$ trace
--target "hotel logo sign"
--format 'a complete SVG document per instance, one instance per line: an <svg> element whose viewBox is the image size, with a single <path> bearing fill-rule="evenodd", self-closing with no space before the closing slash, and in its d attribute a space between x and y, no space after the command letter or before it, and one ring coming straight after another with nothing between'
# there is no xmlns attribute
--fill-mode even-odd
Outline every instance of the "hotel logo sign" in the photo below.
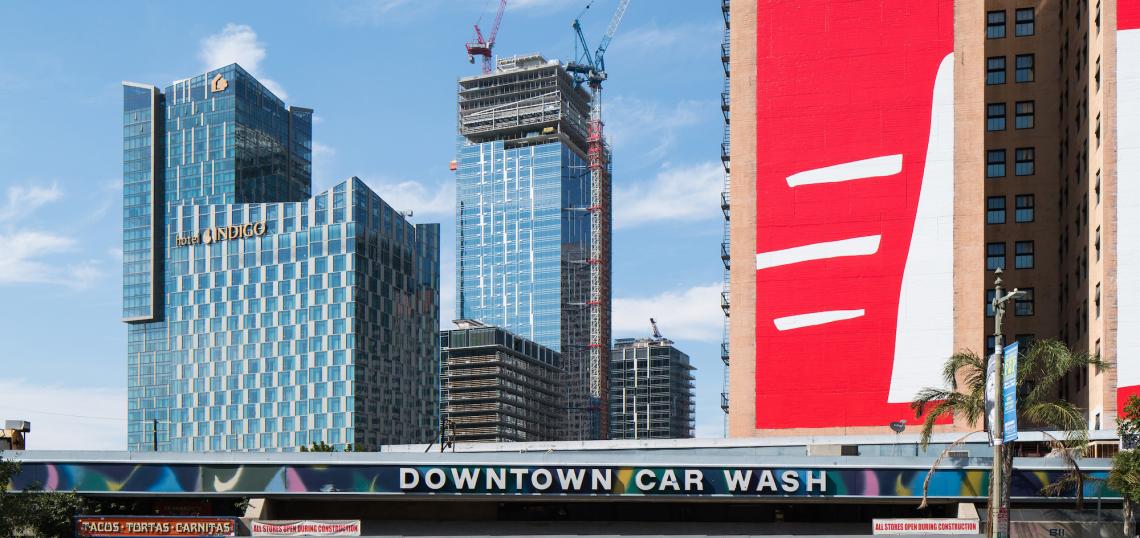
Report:
<svg viewBox="0 0 1140 538"><path fill-rule="evenodd" d="M219 73L212 79L211 84L211 92L215 93L222 92L226 90L228 86L228 81Z"/></svg>
<svg viewBox="0 0 1140 538"><path fill-rule="evenodd" d="M266 231L266 221L217 227L207 229L197 234L178 235L175 239L175 246L189 246L199 244L206 244L233 239L251 238L264 235Z"/></svg>

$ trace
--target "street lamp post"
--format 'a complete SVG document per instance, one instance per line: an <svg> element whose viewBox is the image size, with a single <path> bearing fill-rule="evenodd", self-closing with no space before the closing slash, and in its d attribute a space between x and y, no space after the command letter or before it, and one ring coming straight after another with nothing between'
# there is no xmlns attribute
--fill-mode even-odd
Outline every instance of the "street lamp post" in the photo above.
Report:
<svg viewBox="0 0 1140 538"><path fill-rule="evenodd" d="M995 271L995 294L991 304L994 310L995 323L994 336L994 354L991 360L995 361L993 401L995 410L991 419L991 432L994 451L992 469L989 524L989 535L993 538L1006 538L998 523L1004 497L1002 493L1004 477L1003 439L1004 415L1004 402L1002 397L1003 347L1002 321L1006 302L1026 294L1016 289L1003 296L1002 270L998 267Z"/></svg>

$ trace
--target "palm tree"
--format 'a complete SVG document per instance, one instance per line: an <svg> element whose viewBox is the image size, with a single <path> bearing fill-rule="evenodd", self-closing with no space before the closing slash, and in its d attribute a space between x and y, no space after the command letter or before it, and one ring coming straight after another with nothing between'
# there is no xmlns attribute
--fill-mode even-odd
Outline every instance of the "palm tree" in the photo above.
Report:
<svg viewBox="0 0 1140 538"><path fill-rule="evenodd" d="M1035 341L1019 358L1017 379L1018 393L1017 408L1022 430L1034 429L1064 432L1064 439L1050 441L1054 451L1064 458L1069 470L1063 481L1067 484L1082 484L1084 477L1071 453L1088 447L1088 432L1085 412L1073 403L1055 398L1058 388L1069 374L1079 368L1107 368L1108 364L1097 357L1072 351L1064 344L1055 340ZM928 387L919 391L911 406L918 418L924 416L919 445L925 449L928 445L936 423L945 418L958 419L969 425L978 425L985 413L986 361L970 350L953 354L944 364L942 376L946 388ZM946 452L977 431L973 431L951 444L936 460L928 475L928 480ZM1007 484L1011 473L1012 451L1005 450L1005 478ZM1077 487L1078 504L1082 501L1082 487ZM1066 488L1048 488L1052 492L1059 492ZM926 486L921 507L926 505ZM991 477L991 489L994 485L995 477ZM1003 492L1008 500L1008 489Z"/></svg>

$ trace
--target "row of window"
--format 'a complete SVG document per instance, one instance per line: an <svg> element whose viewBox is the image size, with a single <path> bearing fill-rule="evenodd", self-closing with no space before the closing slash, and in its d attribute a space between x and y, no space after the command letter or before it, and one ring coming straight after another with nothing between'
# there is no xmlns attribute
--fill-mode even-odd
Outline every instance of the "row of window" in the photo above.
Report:
<svg viewBox="0 0 1140 538"><path fill-rule="evenodd" d="M987 271L992 271L999 268L1006 269L1006 242L991 242L986 244L986 265ZM1034 253L1035 249L1033 241L1015 241L1015 252L1014 269L1032 269L1034 266Z"/></svg>
<svg viewBox="0 0 1140 538"><path fill-rule="evenodd" d="M1020 194L1014 196L1015 200L1015 222L1020 223L1034 222L1035 216L1035 196L1032 194ZM1006 207L1007 205L1005 196L989 196L987 201L986 224L1002 224L1006 223Z"/></svg>
<svg viewBox="0 0 1140 538"><path fill-rule="evenodd" d="M1033 6L1026 8L1019 8L1015 10L1015 37L1025 37L1034 35L1035 31L1035 15ZM1006 30L1007 16L1005 10L987 11L987 27L986 31L987 39L1000 39L1006 37Z"/></svg>
<svg viewBox="0 0 1140 538"><path fill-rule="evenodd" d="M1014 152L1015 168L1014 172L1016 176L1027 176L1034 175L1035 171L1035 148L1030 147L1026 148L1016 148ZM986 165L986 177L991 178L1006 177L1006 149L996 149L994 150L987 150Z"/></svg>
<svg viewBox="0 0 1140 538"><path fill-rule="evenodd" d="M1001 85L1007 82L1007 64L1005 56L987 57L986 85ZM1014 79L1016 83L1028 83L1034 81L1034 67L1035 61L1034 54L1019 54L1015 56L1015 77Z"/></svg>
<svg viewBox="0 0 1140 538"><path fill-rule="evenodd" d="M1032 129L1035 125L1035 101L1017 101L1014 108L1015 129ZM1007 103L988 103L986 111L987 127L987 131L1002 131L1006 130L1007 120Z"/></svg>

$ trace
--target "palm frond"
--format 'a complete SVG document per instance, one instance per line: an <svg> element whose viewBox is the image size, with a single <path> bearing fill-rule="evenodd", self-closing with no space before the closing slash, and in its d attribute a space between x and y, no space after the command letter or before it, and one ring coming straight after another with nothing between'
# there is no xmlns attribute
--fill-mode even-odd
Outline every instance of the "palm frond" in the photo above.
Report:
<svg viewBox="0 0 1140 538"><path fill-rule="evenodd" d="M943 460L949 453L953 449L965 442L973 434L982 432L982 430L978 430L970 432L956 440L946 447L939 455L932 464L925 477L923 483L923 495L918 509L924 509L928 507L928 490L930 482L936 470Z"/></svg>

